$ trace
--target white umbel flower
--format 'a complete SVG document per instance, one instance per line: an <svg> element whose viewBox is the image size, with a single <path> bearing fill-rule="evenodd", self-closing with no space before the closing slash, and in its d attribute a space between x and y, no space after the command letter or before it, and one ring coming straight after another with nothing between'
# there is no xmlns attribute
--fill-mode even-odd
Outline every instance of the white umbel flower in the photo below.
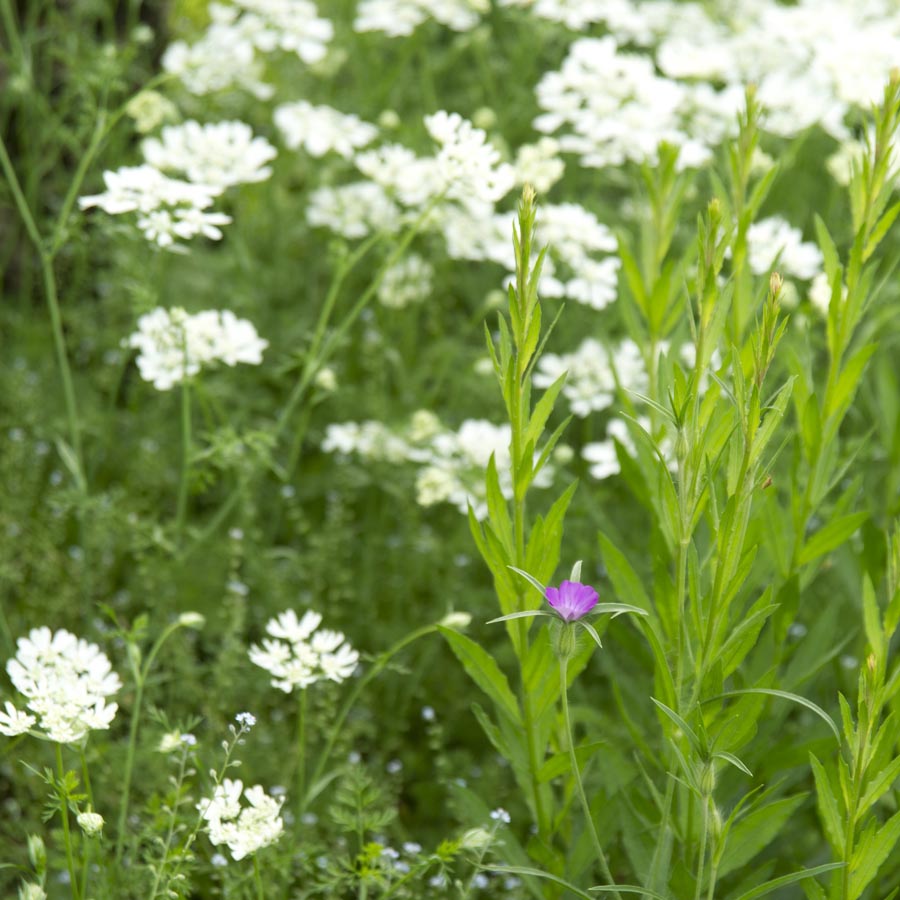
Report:
<svg viewBox="0 0 900 900"><path fill-rule="evenodd" d="M196 807L205 821L210 840L215 845L226 844L235 860L240 860L277 841L285 829L280 813L283 800L278 800L268 795L259 784L244 790L242 781L226 779L215 790L212 798L202 800ZM241 804L242 795L247 805Z"/></svg>
<svg viewBox="0 0 900 900"><path fill-rule="evenodd" d="M296 688L304 689L321 680L329 680L340 683L353 675L359 660L359 653L350 646L343 633L327 629L317 630L323 619L319 613L308 609L300 619L293 610L287 610L267 623L265 632L272 637L263 638L260 645L253 644L248 651L251 662L269 672L273 677L270 684L288 694Z"/></svg>
<svg viewBox="0 0 900 900"><path fill-rule="evenodd" d="M259 365L268 342L259 337L253 325L247 320L239 319L230 311L208 310L192 315L181 308L166 309L157 308L139 318L137 331L128 338L127 345L138 350L137 364L142 378L152 383L159 390L168 390L186 378L194 376L204 368L219 362L232 367L238 363Z"/></svg>
<svg viewBox="0 0 900 900"><path fill-rule="evenodd" d="M116 714L118 704L105 702L121 688L121 682L107 658L96 645L80 639L63 629L53 633L45 626L31 631L27 637L18 638L16 657L7 663L7 671L14 686L26 699L26 706L35 716L19 712L12 704L7 703L5 713L0 713L0 732L9 735L21 734L36 724L49 740L60 743L75 743L85 738L90 731L107 729Z"/></svg>
<svg viewBox="0 0 900 900"><path fill-rule="evenodd" d="M222 189L237 184L263 181L271 175L271 168L267 165L276 157L276 150L265 138L254 135L249 125L240 121L226 121L204 124L191 120L182 124L163 128L159 138L149 138L143 141L142 149L146 163L160 170L184 173L189 181Z"/></svg>
<svg viewBox="0 0 900 900"><path fill-rule="evenodd" d="M274 121L284 138L286 145L291 149L303 148L310 156L321 157L331 151L347 159L352 158L356 150L371 143L378 135L377 128L352 114L344 114L328 106L315 106L306 101L282 104L275 109Z"/></svg>

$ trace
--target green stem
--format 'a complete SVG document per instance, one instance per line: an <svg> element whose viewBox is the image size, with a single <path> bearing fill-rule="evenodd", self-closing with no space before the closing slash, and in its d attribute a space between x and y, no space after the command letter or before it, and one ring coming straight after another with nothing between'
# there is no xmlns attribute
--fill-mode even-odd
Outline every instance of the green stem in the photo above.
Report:
<svg viewBox="0 0 900 900"><path fill-rule="evenodd" d="M704 804L702 822L701 839L696 881L695 900L700 900L702 892L703 878L703 868L704 870L708 835L709 813L709 804L710 800L708 796L704 795L703 800Z"/></svg>
<svg viewBox="0 0 900 900"><path fill-rule="evenodd" d="M350 711L364 689L387 665L394 656L407 646L422 637L436 631L436 626L432 624L417 629L396 643L377 658L367 673L358 679L353 689L347 697L334 722L325 746L320 754L308 784L314 790L330 757L342 727ZM304 809L307 798L304 798Z"/></svg>
<svg viewBox="0 0 900 900"><path fill-rule="evenodd" d="M77 405L60 312L55 274L53 267L53 253L45 247L34 217L23 193L3 139L0 134L0 163L24 226L37 251L46 302L50 318L55 353L62 383L68 425L69 439L78 467L77 479L79 489L85 492L84 471Z"/></svg>
<svg viewBox="0 0 900 900"><path fill-rule="evenodd" d="M265 896L263 888L263 882L262 882L260 866L258 857L258 853L255 853L253 857L254 861L254 876L257 892L258 900L265 900Z"/></svg>
<svg viewBox="0 0 900 900"><path fill-rule="evenodd" d="M115 858L117 865L121 860L123 851L125 830L129 804L130 791L133 772L144 687L155 659L166 640L177 630L184 626L179 620L168 626L159 636L150 651L143 666L139 666L139 657L130 652L127 654L135 683L135 696L130 725L117 828Z"/></svg>
<svg viewBox="0 0 900 900"><path fill-rule="evenodd" d="M163 846L163 852L161 860L155 869L154 880L149 900L155 900L163 878L168 860L177 822L178 810L178 799L171 806L168 828ZM188 755L188 749L185 745L182 750L178 775L176 783L175 798L179 796L183 785Z"/></svg>
<svg viewBox="0 0 900 900"><path fill-rule="evenodd" d="M574 738L570 717L567 693L567 659L565 655L560 655L560 692L565 732L568 748L572 773L597 858L603 875L609 885L615 886L616 882L611 873L596 827L584 788L575 751ZM615 889L612 893L616 900L621 900L621 895ZM563 627L572 627L570 624Z"/></svg>
<svg viewBox="0 0 900 900"><path fill-rule="evenodd" d="M305 808L306 788L306 727L307 693L306 689L301 689L298 708L298 714L295 764L297 784L297 795L298 823L300 816Z"/></svg>
<svg viewBox="0 0 900 900"><path fill-rule="evenodd" d="M186 378L182 383L181 400L182 461L179 485L175 527L178 534L183 531L187 502L189 480L192 452L190 380Z"/></svg>
<svg viewBox="0 0 900 900"><path fill-rule="evenodd" d="M74 900L80 900L81 896L75 864L71 832L69 823L68 794L65 787L65 771L61 744L56 743L55 747L58 775L60 783L59 789L60 793L59 798L68 871Z"/></svg>
<svg viewBox="0 0 900 900"><path fill-rule="evenodd" d="M123 785L118 818L115 851L115 858L117 865L121 860L124 847L124 841L135 755L137 738L143 693L143 678L136 678L134 706L131 717L123 780Z"/></svg>

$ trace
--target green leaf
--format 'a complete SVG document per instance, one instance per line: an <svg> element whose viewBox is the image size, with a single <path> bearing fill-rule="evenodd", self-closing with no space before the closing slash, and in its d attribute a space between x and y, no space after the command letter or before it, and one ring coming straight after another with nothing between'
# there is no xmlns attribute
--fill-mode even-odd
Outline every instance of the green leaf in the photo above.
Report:
<svg viewBox="0 0 900 900"><path fill-rule="evenodd" d="M843 366L833 393L830 398L826 410L826 418L829 422L829 427L825 428L824 439L829 440L839 424L846 409L852 400L869 360L878 346L874 342L859 348Z"/></svg>
<svg viewBox="0 0 900 900"><path fill-rule="evenodd" d="M802 794L782 799L758 808L747 814L732 827L719 867L719 875L723 876L746 864L774 839L795 810L803 803L806 795Z"/></svg>
<svg viewBox="0 0 900 900"><path fill-rule="evenodd" d="M619 255L622 261L622 266L626 281L636 304L646 318L648 311L647 296L639 266L623 235L618 235Z"/></svg>
<svg viewBox="0 0 900 900"><path fill-rule="evenodd" d="M543 610L525 610L512 613L492 619L485 623L488 625L520 618L527 618L540 616L543 617L555 617L551 612Z"/></svg>
<svg viewBox="0 0 900 900"><path fill-rule="evenodd" d="M900 212L900 202L897 202L888 209L882 216L872 230L863 252L863 261L865 261L870 257L894 222Z"/></svg>
<svg viewBox="0 0 900 900"><path fill-rule="evenodd" d="M883 796L900 775L900 757L899 755L875 776L869 780L869 785L859 804L859 814L861 815Z"/></svg>
<svg viewBox="0 0 900 900"><path fill-rule="evenodd" d="M590 892L625 893L637 894L657 900L669 900L664 896L648 888L632 885L618 885L596 886L589 888Z"/></svg>
<svg viewBox="0 0 900 900"><path fill-rule="evenodd" d="M546 423L554 407L557 398L564 385L568 372L563 372L546 390L535 406L524 437L524 443L532 442L537 444L543 432Z"/></svg>
<svg viewBox="0 0 900 900"><path fill-rule="evenodd" d="M802 880L811 878L832 870L843 867L844 863L830 863L803 870L771 880L741 895L736 900L755 900L779 888Z"/></svg>
<svg viewBox="0 0 900 900"><path fill-rule="evenodd" d="M571 767L571 761L568 751L558 753L548 759L539 769L536 777L540 783L544 783L570 771ZM575 750L576 759L580 768L602 747L606 745L607 741L597 741L579 746Z"/></svg>
<svg viewBox="0 0 900 900"><path fill-rule="evenodd" d="M593 615L598 614L613 614L614 617L627 613L631 613L643 616L650 615L645 609L626 603L597 603L589 613Z"/></svg>
<svg viewBox="0 0 900 900"><path fill-rule="evenodd" d="M879 828L874 822L864 832L854 852L851 862L850 887L849 900L857 900L871 881L875 878L880 867L890 855L900 836L900 811Z"/></svg>
<svg viewBox="0 0 900 900"><path fill-rule="evenodd" d="M585 898L588 900L595 900L595 898L561 878L545 871L522 866L506 866L484 865L486 870L503 874L514 874L519 876L540 878L561 885L578 897ZM667 898L661 898L661 900L667 900Z"/></svg>
<svg viewBox="0 0 900 900"><path fill-rule="evenodd" d="M720 758L728 762L735 767L749 776L752 777L752 773L749 769L740 759L730 752L724 751L716 751L712 753L712 758Z"/></svg>
<svg viewBox="0 0 900 900"><path fill-rule="evenodd" d="M514 542L513 531L506 498L501 491L495 457L492 452L487 467L485 477L487 506L490 521L494 527L494 531L509 557L514 556Z"/></svg>
<svg viewBox="0 0 900 900"><path fill-rule="evenodd" d="M599 648L602 649L602 645L600 637L594 626L586 621L582 620L576 623L589 634Z"/></svg>
<svg viewBox="0 0 900 900"><path fill-rule="evenodd" d="M817 806L827 839L835 851L839 851L843 843L843 837L842 816L829 778L823 766L814 754L810 753L810 761L814 776L817 794Z"/></svg>
<svg viewBox="0 0 900 900"><path fill-rule="evenodd" d="M697 736L694 732L681 716L669 707L652 697L651 701L673 722L690 741L696 751L700 751L700 742Z"/></svg>
<svg viewBox="0 0 900 900"><path fill-rule="evenodd" d="M868 512L862 511L843 516L829 523L812 535L806 542L800 554L799 561L801 565L805 565L822 555L831 551L847 540L870 517Z"/></svg>
<svg viewBox="0 0 900 900"><path fill-rule="evenodd" d="M710 699L748 694L764 694L789 700L805 707L814 713L827 723L839 743L841 739L837 726L829 715L819 706L799 695L784 691L767 688L748 688L728 691Z"/></svg>
<svg viewBox="0 0 900 900"><path fill-rule="evenodd" d="M499 712L503 714L513 723L521 725L518 703L509 686L506 677L499 668L495 660L473 640L458 632L438 625L437 630L442 634L470 677L493 701Z"/></svg>
<svg viewBox="0 0 900 900"><path fill-rule="evenodd" d="M825 890L816 881L805 880L802 886L807 900L828 900Z"/></svg>
<svg viewBox="0 0 900 900"><path fill-rule="evenodd" d="M779 608L779 604L768 603L772 592L769 586L761 597L757 600L737 627L732 631L718 655L721 662L723 678L727 678L741 664L756 642L762 628L771 615Z"/></svg>
<svg viewBox="0 0 900 900"><path fill-rule="evenodd" d="M653 611L651 602L639 578L626 558L610 539L601 532L598 536L601 553L616 595L622 599L627 600L649 613Z"/></svg>
<svg viewBox="0 0 900 900"><path fill-rule="evenodd" d="M817 213L814 218L814 222L819 246L823 254L825 267L830 283L834 274L840 267L840 258L835 244L828 231L827 227L821 217Z"/></svg>
<svg viewBox="0 0 900 900"><path fill-rule="evenodd" d="M875 590L869 575L865 574L863 578L862 590L863 608L863 617L866 636L874 655L880 671L883 671L880 666L886 661L887 649L887 643L875 594Z"/></svg>
<svg viewBox="0 0 900 900"><path fill-rule="evenodd" d="M537 579L525 571L514 566L510 565L506 567L515 572L527 580L531 584L533 585L543 598L546 596L546 587L540 583Z"/></svg>

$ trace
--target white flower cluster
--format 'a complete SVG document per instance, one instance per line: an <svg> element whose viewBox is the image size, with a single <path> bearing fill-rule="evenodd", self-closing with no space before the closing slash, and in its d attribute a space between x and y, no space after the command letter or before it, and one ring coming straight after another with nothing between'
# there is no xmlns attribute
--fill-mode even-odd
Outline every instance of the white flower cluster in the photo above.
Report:
<svg viewBox="0 0 900 900"><path fill-rule="evenodd" d="M806 280L812 279L822 271L824 260L817 244L802 241L802 232L780 217L775 216L756 222L750 226L747 236L748 252L748 260L751 270L758 275L765 275L777 268L780 274Z"/></svg>
<svg viewBox="0 0 900 900"><path fill-rule="evenodd" d="M447 501L466 514L470 505L478 519L487 515L485 470L493 453L495 459L501 491L508 498L512 498L512 486L509 472L511 431L508 425L496 425L484 420L465 420L457 431L446 429L432 412L421 410L413 415L407 426L396 431L378 421L350 422L329 425L322 446L323 451L347 455L356 454L370 460L381 460L396 464L410 462L420 467L416 480L417 502L424 507ZM534 480L535 487L548 487L552 482L555 470L547 463Z"/></svg>
<svg viewBox="0 0 900 900"><path fill-rule="evenodd" d="M221 189L243 183L260 182L270 177L272 170L268 165L276 156L275 148L263 137L254 136L251 127L242 121L225 121L203 125L191 120L180 125L163 127L160 138L147 138L141 144L146 163L160 170L184 173L189 182Z"/></svg>
<svg viewBox="0 0 900 900"><path fill-rule="evenodd" d="M368 182L355 182L337 187L321 187L312 192L307 210L307 220L310 225L327 228L351 240L362 238L376 231L396 232L401 227L403 219L400 209L390 198L379 184Z"/></svg>
<svg viewBox="0 0 900 900"><path fill-rule="evenodd" d="M458 114L441 111L425 118L426 129L439 146L435 155L420 157L400 144L388 144L356 154L354 163L367 180L333 188L321 188L313 193L307 215L310 224L325 226L349 238L361 237L377 229L393 231L417 217L425 206L440 199L443 203L441 214L432 216L430 226L442 228L446 217L458 213L473 221L491 221L495 203L514 187L515 174L511 165L501 162L499 152L487 139L486 134Z"/></svg>
<svg viewBox="0 0 900 900"><path fill-rule="evenodd" d="M432 290L434 270L429 262L417 254L409 254L385 271L377 292L378 301L385 307L397 309L422 302L430 296Z"/></svg>
<svg viewBox="0 0 900 900"><path fill-rule="evenodd" d="M425 118L426 129L440 148L434 162L438 177L439 191L467 206L480 203L494 204L512 189L515 183L515 173L510 165L500 162L500 153L488 142L484 130L475 127L457 113L450 113L442 110Z"/></svg>
<svg viewBox="0 0 900 900"><path fill-rule="evenodd" d="M102 194L80 197L79 204L82 209L97 207L112 215L136 212L138 227L146 239L165 249L182 250L179 240L189 240L199 234L216 241L222 237L220 227L233 221L225 214L209 210L215 199L228 187L242 183L262 181L270 176L271 170L266 164L276 156L276 150L263 138L254 136L249 126L239 120L202 125L194 121L163 128L160 138L148 138L142 142L144 165L103 172L107 190ZM185 173L186 181L164 174L163 170Z"/></svg>
<svg viewBox="0 0 900 900"><path fill-rule="evenodd" d="M247 320L238 318L230 311L207 310L191 315L181 308L166 309L157 308L139 318L137 331L128 338L127 345L138 350L137 365L143 379L152 383L159 390L168 390L185 379L198 374L201 369L221 362L229 366L244 363L257 365L261 363L263 351L269 343L259 337L253 325Z"/></svg>
<svg viewBox="0 0 900 900"><path fill-rule="evenodd" d="M45 626L31 630L30 635L18 639L16 657L7 663L7 671L14 686L26 700L26 706L34 715L22 712L9 702L5 702L5 712L0 712L0 733L12 736L26 732L37 724L48 740L66 744L81 741L90 731L108 729L118 708L116 703L107 703L106 699L116 693L122 686L108 659L96 645L79 638L64 629L54 632Z"/></svg>
<svg viewBox="0 0 900 900"><path fill-rule="evenodd" d="M564 372L568 373L561 394L568 400L572 414L585 418L593 412L608 408L613 402L617 388L646 394L648 383L645 365L639 346L630 339L624 339L616 346L608 349L594 338L586 338L572 354L543 354L532 380L537 388L547 388Z"/></svg>
<svg viewBox="0 0 900 900"><path fill-rule="evenodd" d="M271 637L262 639L262 646L252 645L249 651L250 660L273 675L272 685L289 694L294 688L304 689L322 680L330 680L339 683L351 677L359 661L359 653L350 646L343 633L326 629L317 630L323 618L319 613L309 610L299 620L294 610L287 610L267 623L266 631Z"/></svg>
<svg viewBox="0 0 900 900"><path fill-rule="evenodd" d="M219 226L231 223L231 218L223 213L207 211L221 190L209 185L198 185L166 176L153 166L145 164L137 167L123 167L115 171L104 171L103 177L107 190L102 194L80 197L79 204L82 209L97 207L112 215L138 212L137 224L146 239L164 248L176 248L178 239L189 240L199 234L216 241L223 236Z"/></svg>
<svg viewBox="0 0 900 900"><path fill-rule="evenodd" d="M469 31L479 23L481 14L488 12L489 6L488 0L361 0L357 8L357 15L352 26L356 32L379 31L390 37L411 35L415 28L429 19L433 19L451 29L460 32Z"/></svg>
<svg viewBox="0 0 900 900"><path fill-rule="evenodd" d="M284 826L280 811L283 800L270 797L259 784L244 790L243 781L227 779L217 786L211 799L203 799L196 806L205 821L210 840L215 845L226 844L236 862L276 842L283 832ZM242 795L247 805L241 803Z"/></svg>
<svg viewBox="0 0 900 900"><path fill-rule="evenodd" d="M900 10L880 0L801 0L792 4L755 0L738 4L629 0L506 0L506 5L527 6L533 15L551 19L578 31L593 23L603 23L609 32L605 37L576 39L560 71L546 74L536 89L539 103L545 111L535 125L548 133L567 128L559 140L564 150L579 154L585 165L599 167L654 159L659 140L680 146L682 166L703 165L711 148L730 132L744 85L753 82L766 113L763 125L769 131L789 138L816 124L840 140L848 135L844 119L851 108L877 102L890 72L900 58ZM621 52L624 45L649 48L645 53Z"/></svg>
<svg viewBox="0 0 900 900"><path fill-rule="evenodd" d="M743 101L743 89L735 85L718 92L703 83L681 83L658 75L651 57L630 52L621 52L614 37L608 35L602 38L582 38L573 43L560 71L547 73L538 84L536 91L539 106L545 111L534 122L536 130L549 134L568 128L558 139L563 151L577 154L585 167L620 166L627 160L638 162L655 160L659 143L665 141L680 148L679 164L684 167L701 165L709 159L713 147L734 128L736 113Z"/></svg>
<svg viewBox="0 0 900 900"><path fill-rule="evenodd" d="M331 22L318 16L317 7L309 0L236 0L229 4L214 2L209 4L210 26L198 41L190 45L182 40L171 44L163 57L163 68L178 77L190 93L202 95L234 87L250 90L258 99L267 99L274 91L261 79L262 67L256 53L266 54L278 50L295 54L306 64L318 63L324 56L334 31Z"/></svg>
<svg viewBox="0 0 900 900"><path fill-rule="evenodd" d="M352 114L344 114L328 106L315 106L304 100L283 104L275 109L274 120L289 149L297 149L302 146L306 152L315 157L321 157L332 151L347 159L352 158L357 150L371 143L378 135L377 127Z"/></svg>

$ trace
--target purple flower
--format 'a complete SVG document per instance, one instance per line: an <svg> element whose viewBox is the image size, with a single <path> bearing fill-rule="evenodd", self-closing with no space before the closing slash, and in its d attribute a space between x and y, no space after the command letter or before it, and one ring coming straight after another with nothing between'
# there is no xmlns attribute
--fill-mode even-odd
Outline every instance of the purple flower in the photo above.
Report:
<svg viewBox="0 0 900 900"><path fill-rule="evenodd" d="M559 588L547 587L545 594L546 598L551 606L564 621L571 622L581 618L591 611L598 601L598 595L595 589L589 585L565 580L561 583Z"/></svg>

